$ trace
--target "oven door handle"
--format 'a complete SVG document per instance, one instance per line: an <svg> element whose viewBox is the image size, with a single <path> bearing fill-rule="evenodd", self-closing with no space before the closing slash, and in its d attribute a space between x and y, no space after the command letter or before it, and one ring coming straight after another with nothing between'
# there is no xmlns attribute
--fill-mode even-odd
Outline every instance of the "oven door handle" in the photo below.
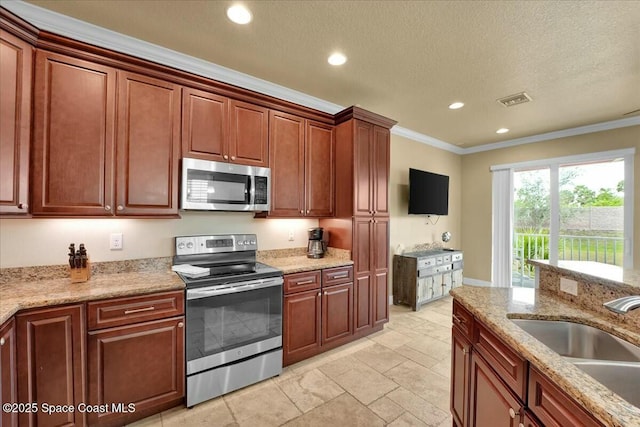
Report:
<svg viewBox="0 0 640 427"><path fill-rule="evenodd" d="M193 289L187 289L187 300L192 300L205 298L213 296L235 293L278 286L282 286L284 282L282 277L275 277L277 278L262 279L217 286Z"/></svg>

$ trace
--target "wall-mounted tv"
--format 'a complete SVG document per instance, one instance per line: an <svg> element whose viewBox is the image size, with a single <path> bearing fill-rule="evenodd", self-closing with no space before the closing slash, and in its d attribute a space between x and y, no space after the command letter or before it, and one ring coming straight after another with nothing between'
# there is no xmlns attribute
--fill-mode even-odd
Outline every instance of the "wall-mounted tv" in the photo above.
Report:
<svg viewBox="0 0 640 427"><path fill-rule="evenodd" d="M408 214L448 215L449 181L449 176L437 174L411 168L409 170L409 195Z"/></svg>

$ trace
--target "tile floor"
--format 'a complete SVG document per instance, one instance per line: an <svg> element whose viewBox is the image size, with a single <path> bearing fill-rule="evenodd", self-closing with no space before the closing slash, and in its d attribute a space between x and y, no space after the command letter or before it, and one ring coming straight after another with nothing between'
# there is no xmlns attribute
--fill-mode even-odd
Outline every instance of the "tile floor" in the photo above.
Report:
<svg viewBox="0 0 640 427"><path fill-rule="evenodd" d="M174 408L130 425L136 427L159 426L167 427L216 426L328 426L332 427L353 426L421 426L450 427L452 423L449 410L451 296L424 306L417 313L404 306L390 306L390 320L380 332L288 367L279 376L198 405L188 410L183 407Z"/></svg>

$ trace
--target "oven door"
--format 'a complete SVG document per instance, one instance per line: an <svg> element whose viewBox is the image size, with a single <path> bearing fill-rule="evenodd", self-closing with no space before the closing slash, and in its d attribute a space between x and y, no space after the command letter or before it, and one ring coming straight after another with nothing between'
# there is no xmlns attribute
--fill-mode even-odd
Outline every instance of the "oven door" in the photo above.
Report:
<svg viewBox="0 0 640 427"><path fill-rule="evenodd" d="M202 288L187 289L186 330L187 375L192 374L251 357L270 350L282 347L282 327L283 277L276 277Z"/></svg>

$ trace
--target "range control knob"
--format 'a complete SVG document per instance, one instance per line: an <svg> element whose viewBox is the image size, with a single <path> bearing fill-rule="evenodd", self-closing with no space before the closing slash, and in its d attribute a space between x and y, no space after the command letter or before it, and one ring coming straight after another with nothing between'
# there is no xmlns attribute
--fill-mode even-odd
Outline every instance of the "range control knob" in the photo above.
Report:
<svg viewBox="0 0 640 427"><path fill-rule="evenodd" d="M243 241L239 241L237 242L238 246L243 246L244 244L244 242Z"/></svg>
<svg viewBox="0 0 640 427"><path fill-rule="evenodd" d="M256 240L252 240L250 241L251 245L256 245Z"/></svg>
<svg viewBox="0 0 640 427"><path fill-rule="evenodd" d="M178 245L178 249L183 249L185 248L185 244L184 242L180 242Z"/></svg>
<svg viewBox="0 0 640 427"><path fill-rule="evenodd" d="M188 249L192 249L194 246L193 242L188 242L186 245Z"/></svg>

